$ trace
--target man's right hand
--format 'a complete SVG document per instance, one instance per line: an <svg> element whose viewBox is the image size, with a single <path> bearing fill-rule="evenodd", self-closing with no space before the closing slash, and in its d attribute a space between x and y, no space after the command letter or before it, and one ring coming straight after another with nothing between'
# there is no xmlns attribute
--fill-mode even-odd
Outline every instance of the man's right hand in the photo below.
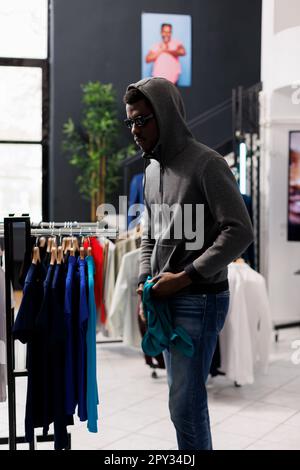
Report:
<svg viewBox="0 0 300 470"><path fill-rule="evenodd" d="M144 287L144 284L140 283L137 290L136 291L139 296L139 311L138 313L141 320L145 323L146 323L146 319L144 315L143 305L142 298L143 291Z"/></svg>

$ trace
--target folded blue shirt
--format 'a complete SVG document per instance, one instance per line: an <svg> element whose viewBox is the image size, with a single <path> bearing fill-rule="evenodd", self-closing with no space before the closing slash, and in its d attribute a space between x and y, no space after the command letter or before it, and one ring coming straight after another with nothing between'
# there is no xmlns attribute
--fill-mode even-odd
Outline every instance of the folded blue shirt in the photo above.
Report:
<svg viewBox="0 0 300 470"><path fill-rule="evenodd" d="M174 328L172 325L172 319L167 300L161 300L153 297L151 291L154 283L148 281L152 277L149 277L144 285L143 296L143 306L147 321L147 331L142 340L142 348L145 354L152 356L156 356L166 349L170 347L171 345L187 357L192 357L194 353L194 346L192 340L186 331L182 327L178 326Z"/></svg>

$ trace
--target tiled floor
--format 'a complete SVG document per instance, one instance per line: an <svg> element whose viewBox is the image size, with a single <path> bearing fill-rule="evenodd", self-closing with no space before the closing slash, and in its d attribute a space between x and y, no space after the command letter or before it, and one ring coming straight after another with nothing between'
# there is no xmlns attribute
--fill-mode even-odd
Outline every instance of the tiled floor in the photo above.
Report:
<svg viewBox="0 0 300 470"><path fill-rule="evenodd" d="M237 388L222 376L209 381L208 387L214 449L280 449L300 449L300 364L294 365L290 357L294 351L291 346L292 341L300 338L300 329L281 330L278 343L273 345L269 375L257 376L254 384ZM87 431L85 423L77 422L75 426L69 428L71 432L73 449L135 450L140 449L176 449L175 433L168 416L166 372L158 371L158 379L151 378L151 371L145 364L141 353L119 344L100 344L98 348L98 367L100 399L99 413L100 417L98 434L92 434ZM18 379L17 392L17 407L18 429L20 434L24 432L24 408L26 389L26 379ZM0 404L0 436L6 436L8 431L7 404ZM54 444L37 444L39 449L52 448Z"/></svg>

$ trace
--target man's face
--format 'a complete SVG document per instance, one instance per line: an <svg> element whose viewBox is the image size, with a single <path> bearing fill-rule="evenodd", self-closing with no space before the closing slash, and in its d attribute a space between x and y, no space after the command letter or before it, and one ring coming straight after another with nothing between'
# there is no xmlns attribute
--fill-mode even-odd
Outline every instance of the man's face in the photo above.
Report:
<svg viewBox="0 0 300 470"><path fill-rule="evenodd" d="M161 36L164 43L166 43L170 42L172 33L172 28L169 26L164 26L161 31Z"/></svg>
<svg viewBox="0 0 300 470"><path fill-rule="evenodd" d="M140 127L134 124L131 130L135 142L144 152L149 153L153 150L157 143L159 138L159 131L155 116L147 121L143 127ZM141 116L146 117L154 113L152 108L144 99L132 104L127 104L126 107L127 119L133 119Z"/></svg>

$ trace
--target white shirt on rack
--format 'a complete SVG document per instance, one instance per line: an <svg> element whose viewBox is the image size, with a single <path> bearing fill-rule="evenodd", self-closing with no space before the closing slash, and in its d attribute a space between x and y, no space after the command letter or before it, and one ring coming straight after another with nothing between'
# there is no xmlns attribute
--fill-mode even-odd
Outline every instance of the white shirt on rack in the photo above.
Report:
<svg viewBox="0 0 300 470"><path fill-rule="evenodd" d="M138 307L138 297L136 293L138 277L140 253L140 249L136 249L124 255L123 255L119 272L117 278L111 305L109 312L107 325L110 332L111 336L117 337L122 336L124 344L136 347L141 347L141 336L138 323L137 309Z"/></svg>
<svg viewBox="0 0 300 470"><path fill-rule="evenodd" d="M228 378L242 385L246 384L250 384L254 382L254 370L257 363L263 372L267 371L271 343L272 327L272 322L265 280L262 276L251 268L245 263L233 263L229 266L228 275L230 294L230 301L229 310L225 324L220 336L221 368Z"/></svg>
<svg viewBox="0 0 300 470"><path fill-rule="evenodd" d="M108 240L109 245L108 248L108 254L106 270L105 274L104 289L104 301L106 312L109 312L111 307L113 296L115 284L115 250L116 248L114 243Z"/></svg>

